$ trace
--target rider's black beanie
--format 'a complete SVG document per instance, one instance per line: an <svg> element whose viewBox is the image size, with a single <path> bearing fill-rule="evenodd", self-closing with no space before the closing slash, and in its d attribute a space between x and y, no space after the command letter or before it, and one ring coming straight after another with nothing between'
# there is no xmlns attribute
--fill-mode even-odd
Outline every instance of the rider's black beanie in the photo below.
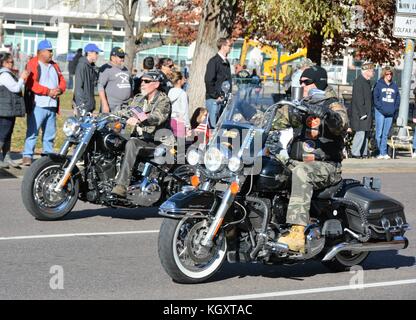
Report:
<svg viewBox="0 0 416 320"><path fill-rule="evenodd" d="M307 78L313 80L317 88L321 90L325 90L327 88L328 84L328 78L327 73L325 69L319 66L313 66L304 70L301 76L301 78Z"/></svg>

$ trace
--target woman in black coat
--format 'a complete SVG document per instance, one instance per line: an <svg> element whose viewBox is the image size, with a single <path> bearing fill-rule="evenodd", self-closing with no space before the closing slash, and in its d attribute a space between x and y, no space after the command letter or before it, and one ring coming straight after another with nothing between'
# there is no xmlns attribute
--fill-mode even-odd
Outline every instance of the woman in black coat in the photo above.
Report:
<svg viewBox="0 0 416 320"><path fill-rule="evenodd" d="M364 63L362 66L362 72L353 83L351 114L350 125L351 129L355 131L355 134L352 147L352 156L357 158L368 155L368 134L372 126L372 93L370 80L374 77L374 65L371 63Z"/></svg>

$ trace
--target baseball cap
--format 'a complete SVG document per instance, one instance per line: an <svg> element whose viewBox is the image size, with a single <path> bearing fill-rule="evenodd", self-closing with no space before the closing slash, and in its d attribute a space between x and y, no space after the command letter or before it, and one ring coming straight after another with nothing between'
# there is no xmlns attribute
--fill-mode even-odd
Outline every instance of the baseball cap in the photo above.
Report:
<svg viewBox="0 0 416 320"><path fill-rule="evenodd" d="M157 70L152 70L145 73L141 76L142 79L147 78L145 79L150 79L156 82L161 82L163 78L162 74Z"/></svg>
<svg viewBox="0 0 416 320"><path fill-rule="evenodd" d="M120 47L113 47L111 51L110 56L117 56L121 58L124 58L126 55L125 51Z"/></svg>
<svg viewBox="0 0 416 320"><path fill-rule="evenodd" d="M84 51L86 53L91 52L95 52L100 53L98 52L103 52L103 50L99 49L97 45L93 43L90 43L85 46Z"/></svg>
<svg viewBox="0 0 416 320"><path fill-rule="evenodd" d="M364 70L374 69L375 67L375 65L371 62L364 62L362 65L361 69Z"/></svg>
<svg viewBox="0 0 416 320"><path fill-rule="evenodd" d="M39 42L37 50L39 51L46 50L51 50L53 49L52 45L50 41L46 39L43 40Z"/></svg>
<svg viewBox="0 0 416 320"><path fill-rule="evenodd" d="M307 78L313 80L313 82L319 90L324 90L327 88L328 84L328 78L327 73L325 69L319 66L313 66L304 70L301 76L301 78Z"/></svg>

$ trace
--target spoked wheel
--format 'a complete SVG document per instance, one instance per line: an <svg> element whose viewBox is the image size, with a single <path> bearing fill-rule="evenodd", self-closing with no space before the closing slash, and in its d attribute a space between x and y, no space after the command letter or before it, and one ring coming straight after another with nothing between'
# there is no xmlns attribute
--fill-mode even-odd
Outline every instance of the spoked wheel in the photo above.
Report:
<svg viewBox="0 0 416 320"><path fill-rule="evenodd" d="M173 280L179 283L184 283L191 284L204 282L214 275L221 267L226 257L227 246L225 237L223 231L217 235L212 248L203 247L200 243L202 239L206 234L209 228L208 220L195 219L191 217L187 217L181 220L165 219L162 224L159 235L159 256L161 263L165 270Z"/></svg>
<svg viewBox="0 0 416 320"><path fill-rule="evenodd" d="M76 177L71 176L63 190L55 193L54 189L64 174L64 169L62 168L63 162L54 160L47 157L43 157L32 164L28 169L25 175L22 183L21 192L23 202L27 210L36 218L40 220L57 220L62 218L72 210L78 198L79 188L79 182Z"/></svg>
<svg viewBox="0 0 416 320"><path fill-rule="evenodd" d="M370 252L360 252L342 251L335 256L331 261L324 261L323 264L331 270L337 272L348 271L351 267L362 264L364 261L368 256Z"/></svg>

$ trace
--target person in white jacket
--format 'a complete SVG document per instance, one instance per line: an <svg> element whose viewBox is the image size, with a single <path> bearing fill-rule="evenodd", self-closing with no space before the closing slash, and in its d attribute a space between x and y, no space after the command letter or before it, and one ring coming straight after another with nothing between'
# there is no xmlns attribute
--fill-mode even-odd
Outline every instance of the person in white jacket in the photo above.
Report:
<svg viewBox="0 0 416 320"><path fill-rule="evenodd" d="M182 88L186 81L181 72L175 71L172 77L172 82L174 86L169 92L168 96L172 104L171 127L175 136L183 138L187 136L190 132L189 106L188 97L186 93Z"/></svg>

